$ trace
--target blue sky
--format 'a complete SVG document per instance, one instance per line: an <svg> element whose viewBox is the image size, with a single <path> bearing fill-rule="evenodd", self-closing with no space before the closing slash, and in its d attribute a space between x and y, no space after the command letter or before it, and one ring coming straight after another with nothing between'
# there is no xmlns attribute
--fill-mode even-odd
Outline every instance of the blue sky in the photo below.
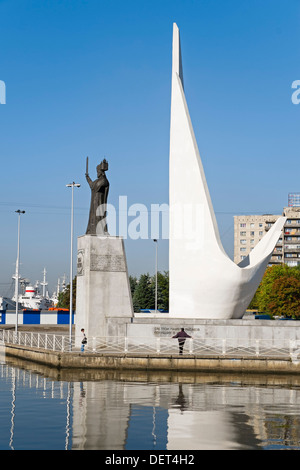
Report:
<svg viewBox="0 0 300 470"><path fill-rule="evenodd" d="M90 191L84 177L86 155L90 160L90 174L94 179L96 166L105 156L109 162L110 203L117 206L119 195L127 195L129 204L168 203L168 169L171 69L172 23L176 22L180 30L186 96L224 246L231 257L233 253L233 215L244 213L280 213L287 202L288 193L300 191L299 176L299 140L300 106L292 103L292 82L300 78L300 1L258 0L139 0L0 0L0 79L6 83L6 105L0 105L0 148L1 170L0 201L1 226L0 235L0 293L5 294L15 269L17 246L17 208L27 211L21 221L21 275L34 280L41 279L43 267L47 269L50 292L55 287L58 276L69 275L70 253L70 216L71 192L65 185L73 181L82 185L75 193L75 239L85 233L88 218ZM150 240L127 240L125 244L130 274L154 273L154 243ZM159 241L159 270L168 270L168 242Z"/></svg>

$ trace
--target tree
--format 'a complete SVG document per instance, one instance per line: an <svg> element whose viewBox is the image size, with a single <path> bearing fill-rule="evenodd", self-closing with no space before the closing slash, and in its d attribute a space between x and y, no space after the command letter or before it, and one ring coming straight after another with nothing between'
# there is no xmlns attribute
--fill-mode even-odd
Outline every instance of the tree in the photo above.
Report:
<svg viewBox="0 0 300 470"><path fill-rule="evenodd" d="M130 276L130 283L132 295L133 305L134 311L138 312L142 309L155 309L155 299L156 277L155 275L151 277L147 274L142 274L138 280ZM157 309L162 310L169 311L169 273L167 272L162 273L158 272L157 275Z"/></svg>
<svg viewBox="0 0 300 470"><path fill-rule="evenodd" d="M274 282L269 296L268 311L271 315L277 315L296 319L300 317L300 281L297 277L293 276L282 276L277 279Z"/></svg>
<svg viewBox="0 0 300 470"><path fill-rule="evenodd" d="M297 267L290 267L284 264L282 265L275 265L266 269L265 273L262 280L250 305L251 308L257 308L262 311L271 315L275 315L292 316L286 312L295 312L291 315L296 315L295 310L297 303L297 281L300 281L300 269ZM280 299L275 300L278 296L280 292ZM295 280L291 280L292 277Z"/></svg>
<svg viewBox="0 0 300 470"><path fill-rule="evenodd" d="M68 284L64 290L65 291L60 292L58 296L58 302L56 307L59 308L64 308L69 309L70 307L70 284ZM75 312L76 306L76 275L73 280L72 293L72 308Z"/></svg>
<svg viewBox="0 0 300 470"><path fill-rule="evenodd" d="M155 302L153 294L151 278L150 278L149 274L142 274L139 279L135 288L133 296L133 307L135 312L139 312L142 309L153 309Z"/></svg>
<svg viewBox="0 0 300 470"><path fill-rule="evenodd" d="M129 283L132 297L132 299L137 285L137 278L130 275L129 278Z"/></svg>
<svg viewBox="0 0 300 470"><path fill-rule="evenodd" d="M165 271L164 274L163 274L159 272L157 274L157 306L158 310L170 311L169 310L169 273ZM155 274L152 278L153 294L155 299L155 293L156 277Z"/></svg>

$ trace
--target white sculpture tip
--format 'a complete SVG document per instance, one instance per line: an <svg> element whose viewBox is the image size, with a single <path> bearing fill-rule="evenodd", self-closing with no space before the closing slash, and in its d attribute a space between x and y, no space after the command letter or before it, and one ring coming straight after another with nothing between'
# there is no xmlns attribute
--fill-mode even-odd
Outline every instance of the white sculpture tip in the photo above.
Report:
<svg viewBox="0 0 300 470"><path fill-rule="evenodd" d="M183 77L182 62L181 55L180 36L179 29L176 23L174 21L173 26L173 58L172 56L173 73L177 73L180 78L183 86Z"/></svg>

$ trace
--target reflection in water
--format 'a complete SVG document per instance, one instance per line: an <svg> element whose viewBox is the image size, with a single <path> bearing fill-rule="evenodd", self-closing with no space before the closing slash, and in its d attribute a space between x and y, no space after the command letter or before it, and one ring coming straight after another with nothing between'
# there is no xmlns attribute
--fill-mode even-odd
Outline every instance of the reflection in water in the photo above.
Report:
<svg viewBox="0 0 300 470"><path fill-rule="evenodd" d="M96 371L58 371L35 365L29 365L16 360L7 360L0 365L0 420L1 424L0 449L105 449L109 450L248 449L294 448L299 450L300 377L209 375L162 373L148 373Z"/></svg>
<svg viewBox="0 0 300 470"><path fill-rule="evenodd" d="M11 414L11 429L10 436L9 447L13 450L14 450L13 446L14 426L15 409L16 393L16 384L15 369L12 369L12 377L11 375L12 381L12 395Z"/></svg>

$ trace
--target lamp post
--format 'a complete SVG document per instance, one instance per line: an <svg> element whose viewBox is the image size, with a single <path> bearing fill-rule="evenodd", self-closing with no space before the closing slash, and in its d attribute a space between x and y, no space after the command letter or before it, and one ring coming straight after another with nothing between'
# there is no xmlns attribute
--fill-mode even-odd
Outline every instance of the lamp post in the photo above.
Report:
<svg viewBox="0 0 300 470"><path fill-rule="evenodd" d="M19 268L20 248L20 218L21 214L25 214L25 211L17 210L18 211L14 211L18 214L18 231L17 252L16 270L15 279L15 289L16 309L15 333L17 334L18 330L18 307L19 287Z"/></svg>
<svg viewBox="0 0 300 470"><path fill-rule="evenodd" d="M157 245L158 240L157 239L153 239L153 240L155 243L156 252L155 255L155 313L157 313L157 302L158 284L157 274L158 268L158 252L157 248L158 244Z"/></svg>
<svg viewBox="0 0 300 470"><path fill-rule="evenodd" d="M70 352L72 349L72 316L73 308L72 310L73 296L73 223L74 201L74 187L80 187L80 184L74 182L70 184L65 185L67 186L65 187L71 187L72 189L71 210L71 237L70 264L70 298L69 319L69 334L70 348Z"/></svg>

